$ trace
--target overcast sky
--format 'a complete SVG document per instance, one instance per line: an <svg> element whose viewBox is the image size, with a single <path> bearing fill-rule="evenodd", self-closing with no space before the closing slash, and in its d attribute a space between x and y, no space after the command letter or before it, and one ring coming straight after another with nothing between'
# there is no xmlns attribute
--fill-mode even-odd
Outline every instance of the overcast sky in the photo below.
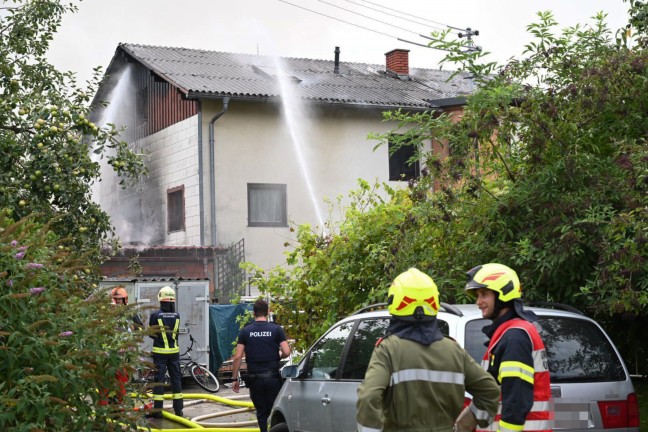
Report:
<svg viewBox="0 0 648 432"><path fill-rule="evenodd" d="M591 22L590 17L600 10L608 13L608 24L614 30L626 24L628 5L621 0L403 0L395 1L377 0L167 0L85 0L79 4L79 13L67 15L51 46L50 59L59 69L75 71L81 82L88 79L94 66L107 67L119 42L192 48L229 52L274 54L286 57L333 59L335 45L341 48L341 61L349 61L384 64L384 53L395 48L410 49L410 67L438 68L441 52L401 42L398 38L425 44L426 40L420 37L446 25L479 30L480 34L475 40L485 50L493 53L492 58L501 62L522 52L524 44L531 40L526 31L527 24L537 21L536 13L541 10L551 10L562 27ZM375 21L357 14L373 17L383 22ZM338 20L364 27L360 28Z"/></svg>

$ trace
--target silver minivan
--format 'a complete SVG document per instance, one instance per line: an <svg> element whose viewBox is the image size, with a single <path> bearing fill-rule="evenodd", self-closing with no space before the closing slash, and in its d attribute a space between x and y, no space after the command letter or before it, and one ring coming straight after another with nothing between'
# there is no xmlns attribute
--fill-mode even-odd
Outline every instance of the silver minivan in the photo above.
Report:
<svg viewBox="0 0 648 432"><path fill-rule="evenodd" d="M637 398L628 371L611 339L595 321L568 307L560 309L530 307L539 317L537 325L547 349L551 379L551 389L555 404L555 430L575 432L621 431L628 432L639 432L639 411ZM356 432L356 410L357 388L363 378L376 341L385 333L390 316L386 310L369 312L360 311L336 323L306 352L299 364L284 367L282 374L286 380L275 402L270 418L270 432ZM487 339L481 329L492 321L482 318L480 310L474 305L451 305L443 304L438 316L441 332L457 340L479 364L486 349Z"/></svg>

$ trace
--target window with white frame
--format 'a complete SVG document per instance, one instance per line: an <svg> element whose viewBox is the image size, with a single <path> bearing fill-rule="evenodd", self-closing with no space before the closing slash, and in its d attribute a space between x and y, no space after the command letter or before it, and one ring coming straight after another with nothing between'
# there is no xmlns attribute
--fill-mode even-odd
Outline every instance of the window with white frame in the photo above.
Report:
<svg viewBox="0 0 648 432"><path fill-rule="evenodd" d="M287 213L286 184L247 183L248 201L248 226L255 227L287 227Z"/></svg>

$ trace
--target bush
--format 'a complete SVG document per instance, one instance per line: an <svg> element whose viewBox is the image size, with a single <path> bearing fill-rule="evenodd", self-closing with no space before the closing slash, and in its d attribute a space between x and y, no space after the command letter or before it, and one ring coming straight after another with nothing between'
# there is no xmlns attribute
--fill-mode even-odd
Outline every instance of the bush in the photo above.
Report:
<svg viewBox="0 0 648 432"><path fill-rule="evenodd" d="M115 373L125 369L130 372L139 356L139 335L121 330L129 326L128 308L111 307L107 294L99 292L87 298L84 293L98 288L88 281L96 269L83 266L83 257L75 257L64 239L57 238L48 227L33 222L34 218L26 218L16 223L0 215L0 313L4 319L0 322L0 431L59 431L112 430L134 427L139 417L131 408L138 402L126 396L118 410L115 404L105 402L119 391Z"/></svg>

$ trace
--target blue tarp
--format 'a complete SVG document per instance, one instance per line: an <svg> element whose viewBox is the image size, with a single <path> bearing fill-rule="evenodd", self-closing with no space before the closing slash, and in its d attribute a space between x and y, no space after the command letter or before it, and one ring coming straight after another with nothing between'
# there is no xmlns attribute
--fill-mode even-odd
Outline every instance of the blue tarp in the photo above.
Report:
<svg viewBox="0 0 648 432"><path fill-rule="evenodd" d="M243 315L248 311L252 311L252 304L231 304L227 305L209 305L209 333L210 355L210 363L209 367L212 372L216 373L223 362L232 356L234 347L233 343L237 339L240 328L237 317Z"/></svg>

